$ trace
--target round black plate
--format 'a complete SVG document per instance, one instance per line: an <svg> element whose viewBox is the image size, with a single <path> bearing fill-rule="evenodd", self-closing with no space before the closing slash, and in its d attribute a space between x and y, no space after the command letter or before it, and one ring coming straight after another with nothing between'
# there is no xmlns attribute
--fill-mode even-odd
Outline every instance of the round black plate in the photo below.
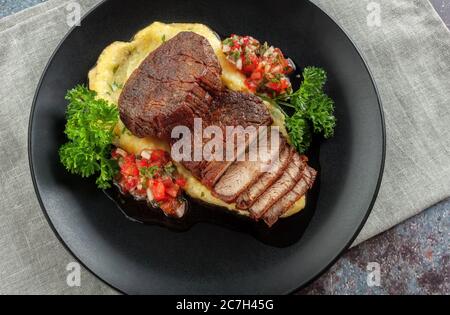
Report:
<svg viewBox="0 0 450 315"><path fill-rule="evenodd" d="M133 294L276 294L289 293L306 284L330 266L355 238L368 216L378 192L384 164L385 134L382 110L374 83L365 63L350 39L325 13L307 1L284 1L279 9L274 9L274 2L269 0L252 1L232 0L223 1L145 0L128 1L110 0L104 2L86 16L81 27L75 28L63 41L49 63L37 91L31 115L29 135L30 164L37 194L43 210L55 232L68 249L89 269L100 278L122 292ZM176 233L160 227L137 224L125 218L111 201L91 181L68 175L58 160L58 148L65 140L64 134L65 92L77 84L86 82L87 73L107 45L116 40L128 40L138 31L154 21L175 22L197 22L206 24L221 34L248 34L282 48L299 66L314 65L324 67L329 73L329 94L335 99L338 122L336 137L320 144L320 185L314 214L301 239L293 245L282 248L266 245L248 234L241 233L212 224L201 223L186 232Z"/></svg>

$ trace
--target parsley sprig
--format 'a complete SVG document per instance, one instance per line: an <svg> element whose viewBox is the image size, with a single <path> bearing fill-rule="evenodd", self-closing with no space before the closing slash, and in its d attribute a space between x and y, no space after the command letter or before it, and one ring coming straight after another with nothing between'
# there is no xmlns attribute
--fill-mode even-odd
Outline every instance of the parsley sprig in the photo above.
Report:
<svg viewBox="0 0 450 315"><path fill-rule="evenodd" d="M334 115L334 102L329 96L325 94L324 89L327 79L327 74L323 69L315 67L308 67L304 69L302 76L303 78L300 88L296 91L290 94L271 99L266 96L260 96L275 105L283 112L286 117L286 127L292 142L300 153L305 153L310 147L313 133L321 134L327 139L333 137L337 121ZM294 114L288 115L284 108L290 109Z"/></svg>
<svg viewBox="0 0 450 315"><path fill-rule="evenodd" d="M117 162L111 160L110 155L113 138L113 131L119 119L119 115L117 107L104 100L96 99L96 93L81 85L67 92L66 99L69 103L67 110L67 121L65 132L69 141L60 148L59 153L62 164L66 167L69 172L85 177L89 177L99 173L96 183L100 189L110 188L110 183L117 171Z"/></svg>

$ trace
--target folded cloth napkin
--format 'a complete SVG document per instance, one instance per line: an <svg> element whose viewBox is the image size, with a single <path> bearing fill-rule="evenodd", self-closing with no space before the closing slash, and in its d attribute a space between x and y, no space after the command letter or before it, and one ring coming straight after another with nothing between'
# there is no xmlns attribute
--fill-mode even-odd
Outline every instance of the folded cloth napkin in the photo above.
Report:
<svg viewBox="0 0 450 315"><path fill-rule="evenodd" d="M379 88L385 112L387 128L387 157L385 173L380 193L372 214L356 242L361 242L389 228L450 196L450 52L450 34L427 0L395 0L362 1L342 0L333 1L313 0L340 24L360 48L372 71ZM74 260L61 246L51 231L41 212L32 186L27 158L27 126L32 100L37 84L47 62L57 45L69 29L66 22L67 4L72 1L50 0L42 4L0 20L0 140L0 259L0 293L59 294L112 294L116 292L83 269L80 288L70 288L66 282L66 266ZM99 0L80 0L84 13L97 4Z"/></svg>

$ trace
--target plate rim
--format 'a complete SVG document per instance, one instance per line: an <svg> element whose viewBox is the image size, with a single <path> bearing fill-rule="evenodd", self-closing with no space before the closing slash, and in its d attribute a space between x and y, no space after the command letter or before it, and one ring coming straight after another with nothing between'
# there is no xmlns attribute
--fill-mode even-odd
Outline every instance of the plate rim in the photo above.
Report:
<svg viewBox="0 0 450 315"><path fill-rule="evenodd" d="M366 59L362 53L362 51L345 29L321 7L313 2L308 0L308 2L324 13L327 18L331 20L348 39L359 56L369 76L377 98L378 109L380 114L382 137L382 149L380 169L375 190L369 206L363 219L348 243L344 247L320 272L313 276L303 284L294 289L284 293L290 295L308 286L319 278L335 264L350 247L359 235L371 214L379 193L385 169L386 155L386 125L384 109L378 86ZM43 70L35 90L29 117L27 135L27 142L28 160L34 191L41 209L47 222L57 239L69 254L86 270L103 283L119 293L125 295L129 294L123 291L102 278L84 263L70 248L59 233L50 218L44 205L38 186L34 170L32 150L32 133L37 99L41 90L44 79L49 68L54 60L55 56L67 39L78 26L71 27L60 41L52 53ZM81 19L82 22L95 11L109 1L107 0L102 0L84 13Z"/></svg>

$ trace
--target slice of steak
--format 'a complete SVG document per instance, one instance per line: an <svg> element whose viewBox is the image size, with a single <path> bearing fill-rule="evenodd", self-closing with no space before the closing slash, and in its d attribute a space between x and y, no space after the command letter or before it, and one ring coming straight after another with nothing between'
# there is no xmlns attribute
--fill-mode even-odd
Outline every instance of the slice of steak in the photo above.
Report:
<svg viewBox="0 0 450 315"><path fill-rule="evenodd" d="M258 220L264 215L267 210L294 187L301 177L307 161L306 157L300 155L296 153L292 156L292 160L280 178L259 197L249 210L254 218Z"/></svg>
<svg viewBox="0 0 450 315"><path fill-rule="evenodd" d="M133 73L125 85L119 100L120 117L128 129L135 135L141 137L152 136L169 142L173 127L181 125L192 127L194 117L206 117L213 100L212 96L222 90L221 73L221 67L212 47L205 38L192 32L182 32L152 52Z"/></svg>
<svg viewBox="0 0 450 315"><path fill-rule="evenodd" d="M284 151L285 142L278 132L273 135L279 137L278 142L272 147L271 139L272 133L265 132L264 134L260 134L260 139L266 136L266 141L258 143L258 152L254 152L259 155L257 160L252 160L248 158L244 161L237 161L232 164L214 187L213 194L218 198L228 203L232 203L236 201L237 197L246 190L259 179L262 175L266 173L268 167L272 167L278 163L280 158L280 152Z"/></svg>
<svg viewBox="0 0 450 315"><path fill-rule="evenodd" d="M306 194L309 189L311 189L315 181L317 173L314 169L308 166L304 171L302 177L290 192L289 192L282 198L277 202L264 214L263 218L267 225L271 227L278 221L280 217L286 213L292 206Z"/></svg>
<svg viewBox="0 0 450 315"><path fill-rule="evenodd" d="M203 128L212 127L220 129L221 134L213 137L221 137L217 140L222 142L222 147L223 151L219 155L222 159L217 159L210 161L185 161L181 163L208 188L212 188L233 163L246 152L248 146L257 140L259 127L264 126L268 126L272 124L272 119L267 108L261 100L254 95L226 90L224 90L216 95L211 105L208 113L203 120ZM203 149L211 139L207 140L203 139L201 145ZM232 154L231 158L227 156L227 148ZM237 127L232 131L227 129ZM227 143L232 144L228 149Z"/></svg>
<svg viewBox="0 0 450 315"><path fill-rule="evenodd" d="M286 145L284 149L281 152L279 160L278 160L270 171L265 173L254 183L246 190L242 192L239 196L236 201L236 205L238 209L243 210L248 210L261 195L275 182L280 178L288 166L294 153L293 149Z"/></svg>

